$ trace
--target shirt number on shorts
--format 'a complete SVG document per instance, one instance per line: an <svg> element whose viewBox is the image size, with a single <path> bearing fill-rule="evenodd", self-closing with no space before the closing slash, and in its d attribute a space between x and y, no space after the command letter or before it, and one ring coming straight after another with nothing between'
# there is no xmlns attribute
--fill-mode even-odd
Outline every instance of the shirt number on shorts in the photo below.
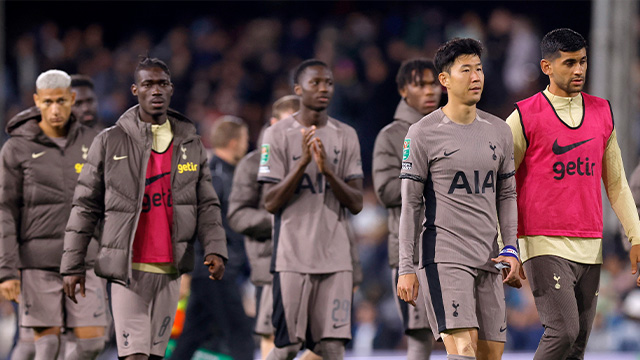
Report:
<svg viewBox="0 0 640 360"><path fill-rule="evenodd" d="M157 336L160 337L162 337L165 333L167 329L171 322L171 318L170 316L166 316L163 320L163 321L158 334Z"/></svg>
<svg viewBox="0 0 640 360"><path fill-rule="evenodd" d="M345 322L349 320L351 304L349 300L344 300L334 299L333 303L332 318L333 322Z"/></svg>

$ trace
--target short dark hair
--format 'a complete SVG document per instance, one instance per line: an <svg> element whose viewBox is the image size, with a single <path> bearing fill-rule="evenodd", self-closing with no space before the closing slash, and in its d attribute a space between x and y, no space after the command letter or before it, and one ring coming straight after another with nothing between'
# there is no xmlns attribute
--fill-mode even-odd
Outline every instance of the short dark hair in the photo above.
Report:
<svg viewBox="0 0 640 360"><path fill-rule="evenodd" d="M432 70L434 77L437 77L436 67L431 59L421 58L415 58L403 62L400 67L396 76L396 82L399 91L409 84L417 84L421 82L425 70Z"/></svg>
<svg viewBox="0 0 640 360"><path fill-rule="evenodd" d="M94 89L94 85L93 81L89 76L78 74L75 74L71 75L71 86L72 88L81 87L87 87L93 90Z"/></svg>
<svg viewBox="0 0 640 360"><path fill-rule="evenodd" d="M136 68L134 72L134 79L137 83L138 79L137 74L142 70L146 70L154 68L159 68L163 70L171 78L171 74L169 69L165 62L157 58L151 58L147 56L141 57L141 59Z"/></svg>
<svg viewBox="0 0 640 360"><path fill-rule="evenodd" d="M583 36L577 32L568 28L559 28L551 31L544 36L541 42L540 46L542 58L549 60L553 60L558 57L560 51L567 52L575 52L587 47L587 43Z"/></svg>
<svg viewBox="0 0 640 360"><path fill-rule="evenodd" d="M316 59L308 59L299 64L295 69L293 73L293 79L292 77L293 83L294 85L299 84L299 78L305 69L312 66L320 66L324 67L328 69L329 67L326 63L320 60Z"/></svg>
<svg viewBox="0 0 640 360"><path fill-rule="evenodd" d="M438 74L442 72L450 72L451 67L459 56L466 55L477 55L480 59L484 48L483 47L480 41L469 38L455 38L448 41L437 50L435 57L435 67Z"/></svg>
<svg viewBox="0 0 640 360"><path fill-rule="evenodd" d="M238 139L241 133L240 132L242 128L248 128L248 127L244 120L238 117L229 115L225 115L215 121L211 129L211 146L215 149L226 147L232 139Z"/></svg>

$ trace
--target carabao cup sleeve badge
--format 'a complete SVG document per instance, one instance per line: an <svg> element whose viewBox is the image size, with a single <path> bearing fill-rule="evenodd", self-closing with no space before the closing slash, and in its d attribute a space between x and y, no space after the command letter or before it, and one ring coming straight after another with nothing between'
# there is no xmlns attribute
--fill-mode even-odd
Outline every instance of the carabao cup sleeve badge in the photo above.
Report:
<svg viewBox="0 0 640 360"><path fill-rule="evenodd" d="M268 144L263 144L261 147L261 159L260 163L261 165L265 165L268 161L270 156L270 145Z"/></svg>
<svg viewBox="0 0 640 360"><path fill-rule="evenodd" d="M408 159L410 154L410 144L411 140L407 138L407 139L404 140L403 149L403 161Z"/></svg>

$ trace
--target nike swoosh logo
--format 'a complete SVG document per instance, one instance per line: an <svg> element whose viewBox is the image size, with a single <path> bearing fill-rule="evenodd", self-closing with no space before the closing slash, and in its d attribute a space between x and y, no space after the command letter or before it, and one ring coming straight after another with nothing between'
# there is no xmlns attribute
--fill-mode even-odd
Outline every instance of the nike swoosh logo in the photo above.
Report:
<svg viewBox="0 0 640 360"><path fill-rule="evenodd" d="M581 145L594 139L595 138L590 138L592 139L589 139L572 144L564 146L562 146L558 145L558 143L557 138L554 142L553 147L552 145L552 150L554 154L559 155L563 154Z"/></svg>
<svg viewBox="0 0 640 360"><path fill-rule="evenodd" d="M153 345L153 346L157 345L165 341L159 341L155 342L154 340Z"/></svg>
<svg viewBox="0 0 640 360"><path fill-rule="evenodd" d="M93 312L93 317L96 318L100 317L104 312L95 312L94 314Z"/></svg>
<svg viewBox="0 0 640 360"><path fill-rule="evenodd" d="M333 328L336 329L341 328L345 326L349 325L349 323L345 323L343 324L339 324L341 325L335 324L333 324Z"/></svg>
<svg viewBox="0 0 640 360"><path fill-rule="evenodd" d="M118 156L114 155L113 160L119 161L118 160L126 159L129 156Z"/></svg>
<svg viewBox="0 0 640 360"><path fill-rule="evenodd" d="M170 172L166 172L152 177L145 180L145 186L147 186L158 180L167 175L170 175Z"/></svg>
<svg viewBox="0 0 640 360"><path fill-rule="evenodd" d="M293 160L296 161L300 159L302 157L300 156L293 156Z"/></svg>
<svg viewBox="0 0 640 360"><path fill-rule="evenodd" d="M501 327L499 330L501 333L505 331L506 331L507 327Z"/></svg>
<svg viewBox="0 0 640 360"><path fill-rule="evenodd" d="M39 158L40 157L46 153L46 151L43 151L39 153L32 153L32 158L35 159Z"/></svg>
<svg viewBox="0 0 640 360"><path fill-rule="evenodd" d="M459 151L461 149L456 149L458 150L455 150L451 152L448 153L445 149L444 153L444 156L448 156L447 157Z"/></svg>

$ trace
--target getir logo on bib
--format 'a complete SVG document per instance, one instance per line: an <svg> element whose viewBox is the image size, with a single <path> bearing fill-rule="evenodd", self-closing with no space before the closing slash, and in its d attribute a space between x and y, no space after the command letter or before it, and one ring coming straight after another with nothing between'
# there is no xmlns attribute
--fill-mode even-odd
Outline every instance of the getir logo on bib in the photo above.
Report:
<svg viewBox="0 0 640 360"><path fill-rule="evenodd" d="M594 172L595 162L590 162L588 157L582 158L580 155L575 160L563 161L558 161L553 164L553 172L557 175L553 178L557 180L562 180L566 175L571 176L577 175L578 176L593 176ZM552 146L552 152L556 155L562 155L569 152L594 139L593 137L585 140L562 146L558 144L557 138Z"/></svg>

